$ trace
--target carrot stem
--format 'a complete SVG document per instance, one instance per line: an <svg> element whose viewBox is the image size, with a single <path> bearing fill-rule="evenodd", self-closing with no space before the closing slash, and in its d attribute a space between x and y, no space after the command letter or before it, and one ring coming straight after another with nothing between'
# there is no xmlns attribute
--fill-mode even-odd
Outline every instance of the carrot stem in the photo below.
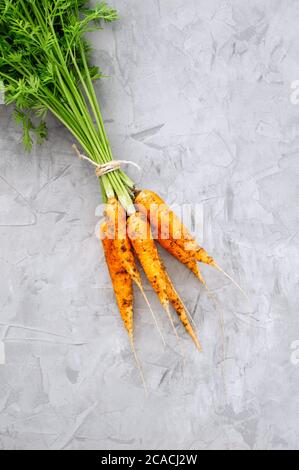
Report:
<svg viewBox="0 0 299 470"><path fill-rule="evenodd" d="M161 337L164 346L166 346L166 342L163 334L158 323L155 313L153 311L149 301L142 286L137 284L141 292L148 307L150 311L156 327L158 332Z"/></svg>
<svg viewBox="0 0 299 470"><path fill-rule="evenodd" d="M211 266L212 266L215 268L231 281L236 287L244 296L249 302L250 300L248 296L238 283L227 273L226 273L214 260L212 264L211 262Z"/></svg>

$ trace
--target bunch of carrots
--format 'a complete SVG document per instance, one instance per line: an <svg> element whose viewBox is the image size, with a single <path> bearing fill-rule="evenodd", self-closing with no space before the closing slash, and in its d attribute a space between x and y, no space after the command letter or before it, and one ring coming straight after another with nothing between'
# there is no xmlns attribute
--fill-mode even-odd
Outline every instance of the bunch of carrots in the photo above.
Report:
<svg viewBox="0 0 299 470"><path fill-rule="evenodd" d="M136 262L137 258L174 328L170 309L171 305L199 350L201 346L192 323L192 319L169 277L159 256L152 232L156 233L159 244L191 270L201 283L206 284L196 263L201 262L221 270L214 260L196 242L183 224L158 195L148 190L137 191L133 182L121 168L121 163L116 164L106 132L94 82L103 77L99 69L91 64L91 44L86 40L85 33L101 29L103 23L111 23L118 18L117 12L103 1L91 8L86 0L0 0L0 91L4 93L6 105L15 105L14 115L17 125L23 126L23 143L26 150L31 150L35 140L39 145L47 136L46 115L51 112L73 136L87 159L96 166L103 199L106 204L106 219L101 228L101 237L119 309L131 342L134 353L133 310L133 284L137 285L146 301L162 336L158 323L144 292Z"/></svg>
<svg viewBox="0 0 299 470"><path fill-rule="evenodd" d="M136 264L137 257L149 281L174 328L172 317L170 313L170 305L174 309L187 332L191 337L200 352L202 348L192 323L192 319L183 302L176 290L159 255L152 231L154 232L160 245L190 270L205 287L206 284L197 263L201 262L214 267L222 271L211 256L209 256L205 249L198 245L187 229L175 214L157 194L149 190L136 191L135 202L135 210L128 217L124 209L116 198L109 199L105 211L105 220L101 227L101 237L108 266L119 310L132 345L134 349L133 284L137 285L149 305L142 286L141 277ZM157 328L161 332L154 316Z"/></svg>
<svg viewBox="0 0 299 470"><path fill-rule="evenodd" d="M145 297L141 277L136 264L135 255L138 259L149 281L157 295L163 308L172 323L172 318L169 311L170 304L173 306L184 326L194 341L198 349L201 350L201 346L188 318L187 312L167 273L161 260L151 232L151 227L147 217L150 213L144 203L151 205L152 200L159 200L158 196L150 191L140 191L136 197L135 202L138 208L128 218L121 204L114 198L109 200L105 210L106 219L101 228L101 236L107 263L114 289L116 298L122 319L127 330L132 344L133 344L133 283L135 283ZM169 250L175 257L189 266L200 277L196 264L186 251L180 248L174 239L167 239ZM158 235L158 240L163 243L164 239L161 228L163 213L158 211ZM172 230L175 214L168 209L169 215L171 215L171 226ZM185 260L183 260L182 254L185 254ZM178 239L179 243L184 239ZM159 328L155 319L156 326Z"/></svg>

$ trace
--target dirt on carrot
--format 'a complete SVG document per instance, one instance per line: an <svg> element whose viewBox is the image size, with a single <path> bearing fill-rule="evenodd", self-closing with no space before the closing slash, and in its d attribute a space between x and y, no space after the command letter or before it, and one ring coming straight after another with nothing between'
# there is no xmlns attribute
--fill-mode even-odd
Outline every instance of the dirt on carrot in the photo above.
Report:
<svg viewBox="0 0 299 470"><path fill-rule="evenodd" d="M164 337L154 312L151 306L142 284L140 273L137 267L131 243L127 233L127 225L126 214L123 208L116 198L111 198L106 206L105 213L107 220L107 224L109 235L113 237L114 247L122 266L130 276L132 280L138 287L149 309L155 325L164 345L166 344Z"/></svg>
<svg viewBox="0 0 299 470"><path fill-rule="evenodd" d="M148 279L159 298L160 301L164 309L168 310L169 306L169 302L167 292L167 284L157 248L151 236L151 230L146 218L142 213L136 212L128 218L127 226L128 230L128 234L135 251L140 262Z"/></svg>
<svg viewBox="0 0 299 470"><path fill-rule="evenodd" d="M141 278L135 260L130 241L127 234L127 224L125 211L119 202L116 198L110 198L107 205L106 204L105 212L109 234L114 240L114 244L123 267L130 275L132 279L140 289L142 287Z"/></svg>
<svg viewBox="0 0 299 470"><path fill-rule="evenodd" d="M179 261L183 264L190 270L191 270L198 280L205 286L207 286L204 278L203 277L195 259L190 258L189 254L185 252L182 248L177 245L174 240L169 239L165 239L158 237L158 241L160 245Z"/></svg>
<svg viewBox="0 0 299 470"><path fill-rule="evenodd" d="M123 267L120 260L117 255L117 251L115 247L114 240L108 237L108 228L105 222L101 227L101 236L104 252L112 283L116 299L120 313L127 331L131 338L133 335L133 288L131 276L128 273Z"/></svg>
<svg viewBox="0 0 299 470"><path fill-rule="evenodd" d="M108 236L109 228L108 230L108 225L105 221L101 227L101 238L105 256L113 287L118 307L126 329L129 335L130 343L131 347L145 392L147 394L147 388L141 364L137 355L134 342L134 328L133 305L133 283L130 275L123 266L118 256L118 252L115 246L115 241Z"/></svg>
<svg viewBox="0 0 299 470"><path fill-rule="evenodd" d="M181 248L189 258L190 261L195 260L211 266L215 268L230 280L244 296L249 302L249 299L247 295L237 282L225 271L218 264L207 252L204 248L199 245L176 215L157 194L149 190L143 190L136 193L135 203L143 213L146 213L158 234L159 239L172 240L177 247Z"/></svg>
<svg viewBox="0 0 299 470"><path fill-rule="evenodd" d="M171 240L186 253L189 257L206 264L213 265L215 262L211 256L201 247L197 243L184 225L176 215L157 194L149 190L142 190L137 195L135 199L135 203L141 211L146 213L155 229L158 233L159 239Z"/></svg>

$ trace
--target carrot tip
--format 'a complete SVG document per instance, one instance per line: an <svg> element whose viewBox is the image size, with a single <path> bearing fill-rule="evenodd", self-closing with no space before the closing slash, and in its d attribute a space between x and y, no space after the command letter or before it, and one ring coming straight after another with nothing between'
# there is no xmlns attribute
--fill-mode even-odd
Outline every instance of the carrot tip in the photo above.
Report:
<svg viewBox="0 0 299 470"><path fill-rule="evenodd" d="M142 294L149 309L153 318L154 322L158 332L161 337L164 347L166 346L166 342L162 332L159 325L155 314L153 311L149 301L147 297L141 284L137 283L139 284L137 284Z"/></svg>
<svg viewBox="0 0 299 470"><path fill-rule="evenodd" d="M167 304L163 305L163 307L169 319L173 330L176 337L179 342L179 338L180 339L177 331L175 327L173 319L170 312L169 305L165 305Z"/></svg>
<svg viewBox="0 0 299 470"><path fill-rule="evenodd" d="M197 278L203 286L207 288L207 284L203 277L201 277L203 276L199 274L195 276L197 277Z"/></svg>
<svg viewBox="0 0 299 470"><path fill-rule="evenodd" d="M134 355L135 360L140 376L144 389L146 397L147 395L148 397L148 390L145 379L142 367L139 359L137 355L134 343L134 338L132 333L129 333L130 342L133 355Z"/></svg>
<svg viewBox="0 0 299 470"><path fill-rule="evenodd" d="M246 293L236 281L227 273L214 261L213 262L211 265L212 266L215 268L231 281L244 296L247 300L249 302L251 301Z"/></svg>
<svg viewBox="0 0 299 470"><path fill-rule="evenodd" d="M197 332L198 328L191 314L184 304L183 305L187 315L191 323L193 324L195 331L192 330L188 332L192 339L195 345L199 352L202 352L203 350L202 346L197 336Z"/></svg>

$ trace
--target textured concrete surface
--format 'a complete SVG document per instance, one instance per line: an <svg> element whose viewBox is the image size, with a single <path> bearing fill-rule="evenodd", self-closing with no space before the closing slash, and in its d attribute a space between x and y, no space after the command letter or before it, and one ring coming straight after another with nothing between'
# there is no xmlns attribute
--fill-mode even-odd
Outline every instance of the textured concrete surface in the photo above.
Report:
<svg viewBox="0 0 299 470"><path fill-rule="evenodd" d="M154 188L171 203L204 203L204 245L249 293L249 303L224 277L208 268L203 269L223 311L224 335L221 326L219 310L185 269L163 254L176 285L199 326L204 353L199 355L179 325L178 329L187 360L184 365L171 329L161 313L168 346L163 349L141 297L136 293L136 343L150 392L145 398L116 307L101 249L94 235L95 209L101 198L92 168L75 158L70 147L72 139L54 119L50 123L50 140L26 156L9 111L0 106L0 307L0 336L5 345L6 363L0 366L0 449L286 449L299 447L299 369L294 341L299 340L298 291L298 203L299 105L290 103L292 81L299 79L299 3L294 0L149 0L113 0L122 17L120 22L93 36L95 59L110 77L97 86L116 158L132 159L142 166L142 175L129 170L141 186ZM158 313L160 307L147 285L148 294Z"/></svg>

